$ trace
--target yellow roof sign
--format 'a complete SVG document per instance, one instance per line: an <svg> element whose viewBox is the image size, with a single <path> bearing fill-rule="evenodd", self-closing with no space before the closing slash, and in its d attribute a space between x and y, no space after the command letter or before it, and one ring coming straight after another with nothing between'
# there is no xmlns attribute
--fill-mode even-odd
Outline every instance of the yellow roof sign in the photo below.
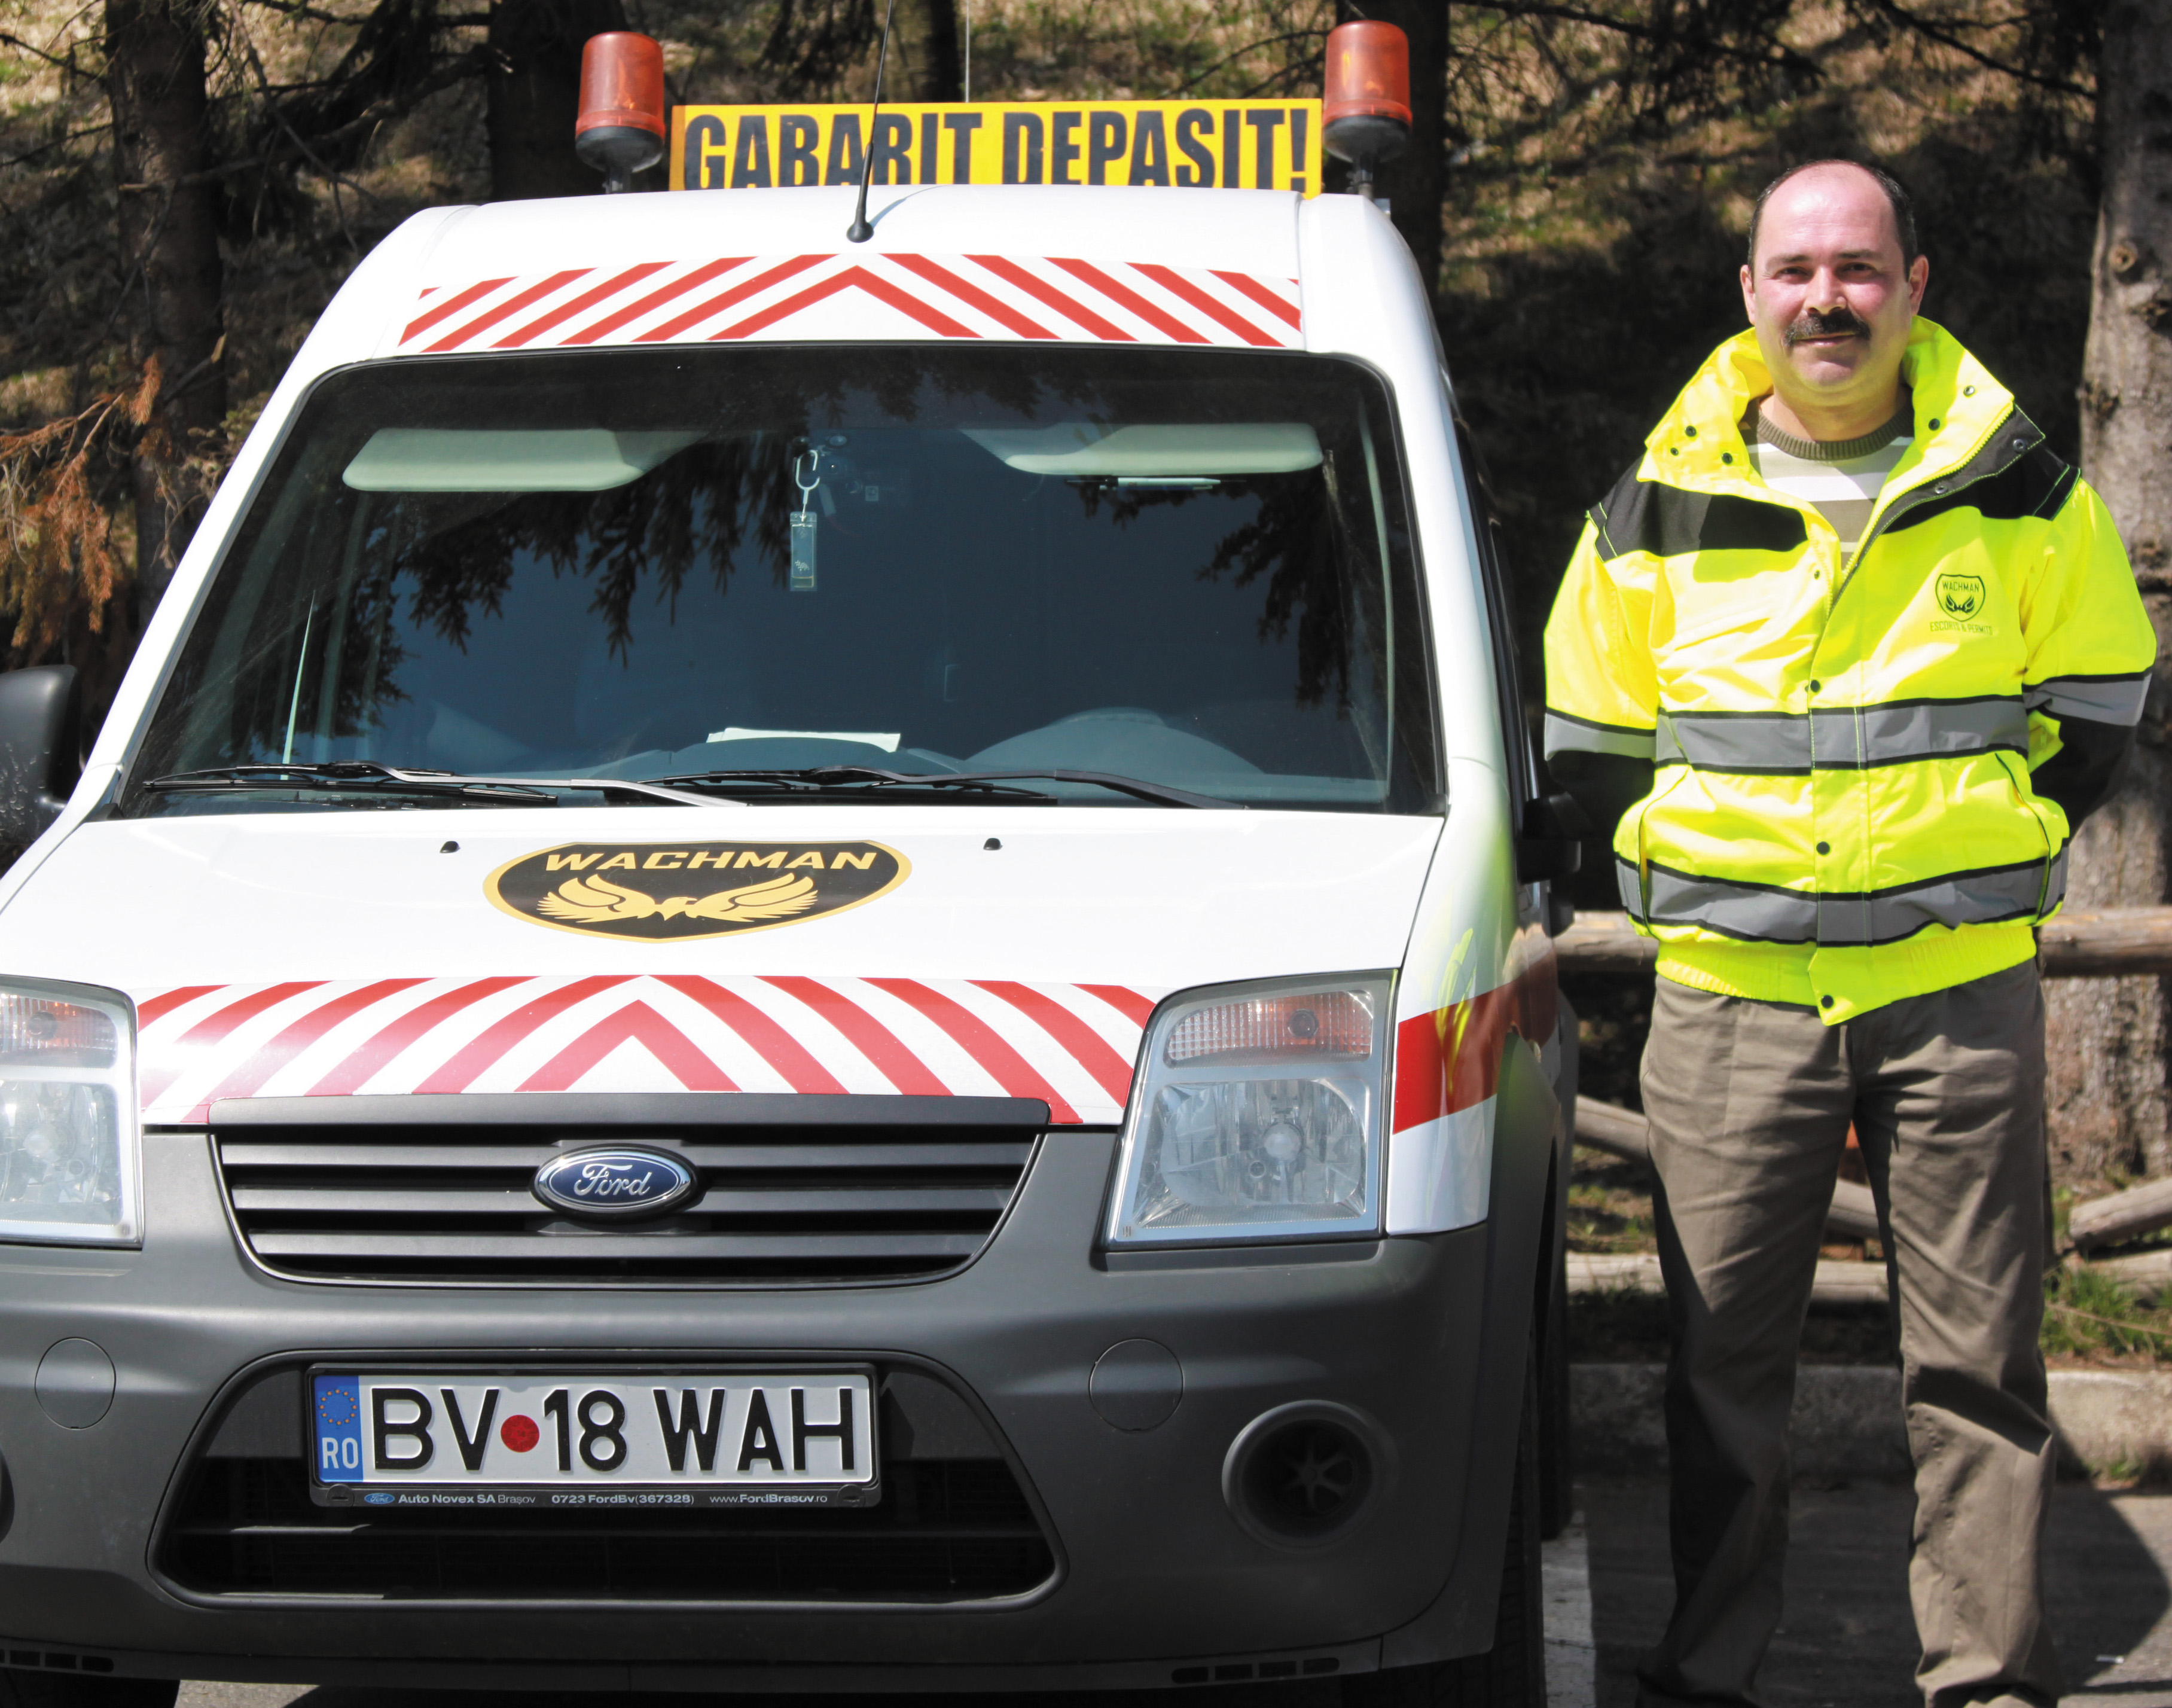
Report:
<svg viewBox="0 0 2172 1708"><path fill-rule="evenodd" d="M759 188L857 184L868 148L873 148L872 184L1105 185L1281 190L1314 196L1320 189L1320 101L1137 101L884 105L878 116L869 105L689 106L672 110L669 183L674 190Z"/></svg>

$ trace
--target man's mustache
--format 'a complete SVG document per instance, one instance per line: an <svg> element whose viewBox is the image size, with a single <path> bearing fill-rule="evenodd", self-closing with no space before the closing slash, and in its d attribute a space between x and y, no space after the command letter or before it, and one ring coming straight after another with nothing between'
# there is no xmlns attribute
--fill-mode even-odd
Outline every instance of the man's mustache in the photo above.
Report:
<svg viewBox="0 0 2172 1708"><path fill-rule="evenodd" d="M1789 324L1784 337L1789 347L1809 339L1837 336L1853 336L1868 340L1871 329L1848 308L1842 306L1829 312L1807 309Z"/></svg>

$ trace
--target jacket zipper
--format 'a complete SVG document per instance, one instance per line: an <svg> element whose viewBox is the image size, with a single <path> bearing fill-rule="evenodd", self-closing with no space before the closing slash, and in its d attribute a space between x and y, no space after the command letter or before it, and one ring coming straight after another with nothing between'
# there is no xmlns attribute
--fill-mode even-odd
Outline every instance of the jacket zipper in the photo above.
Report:
<svg viewBox="0 0 2172 1708"><path fill-rule="evenodd" d="M1965 480L1957 479L1960 470L1944 477L1943 491L1936 481L1918 485L1895 500L1891 507L1878 516L1842 567L1840 582L1834 590L1833 599L1836 604L1871 545L1898 518L1930 498L1947 497L2001 474L2012 464L2009 457ZM2018 409L2010 408L1996 425L1986 440L1994 439L2008 430L2008 425L2020 415ZM2040 431L2035 439L2012 455L2016 458L2044 441Z"/></svg>

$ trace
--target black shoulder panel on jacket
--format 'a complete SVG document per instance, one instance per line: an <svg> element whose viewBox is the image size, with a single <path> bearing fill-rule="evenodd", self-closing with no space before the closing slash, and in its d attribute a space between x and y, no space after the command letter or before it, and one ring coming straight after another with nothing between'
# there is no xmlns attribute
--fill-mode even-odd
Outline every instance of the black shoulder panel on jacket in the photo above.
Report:
<svg viewBox="0 0 2172 1708"><path fill-rule="evenodd" d="M1610 559L1639 551L1665 557L1699 551L1790 551L1802 545L1807 536L1801 514L1790 508L1732 496L1688 492L1664 483L1642 481L1632 469L1590 513L1598 529L1602 555Z"/></svg>
<svg viewBox="0 0 2172 1708"><path fill-rule="evenodd" d="M1910 506L1890 522L1885 532L1895 533L1955 510L1976 511L1984 520L2013 522L2030 518L2050 518L2058 513L2075 486L2076 469L2040 444L1997 473L1970 483L1946 495Z"/></svg>
<svg viewBox="0 0 2172 1708"><path fill-rule="evenodd" d="M1801 513L1784 506L1761 502L1731 495L1711 497L1695 545L1705 551L1788 551L1804 545L1807 536Z"/></svg>

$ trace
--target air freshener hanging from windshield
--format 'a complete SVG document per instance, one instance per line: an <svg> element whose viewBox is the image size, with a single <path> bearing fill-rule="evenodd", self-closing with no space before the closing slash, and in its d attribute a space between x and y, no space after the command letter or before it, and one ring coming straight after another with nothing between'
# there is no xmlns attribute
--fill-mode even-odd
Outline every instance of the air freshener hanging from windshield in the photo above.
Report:
<svg viewBox="0 0 2172 1708"><path fill-rule="evenodd" d="M790 513L791 551L788 588L793 594L816 590L816 545L817 519L810 498L820 483L819 454L812 447L795 462L793 477L802 496L802 507Z"/></svg>

